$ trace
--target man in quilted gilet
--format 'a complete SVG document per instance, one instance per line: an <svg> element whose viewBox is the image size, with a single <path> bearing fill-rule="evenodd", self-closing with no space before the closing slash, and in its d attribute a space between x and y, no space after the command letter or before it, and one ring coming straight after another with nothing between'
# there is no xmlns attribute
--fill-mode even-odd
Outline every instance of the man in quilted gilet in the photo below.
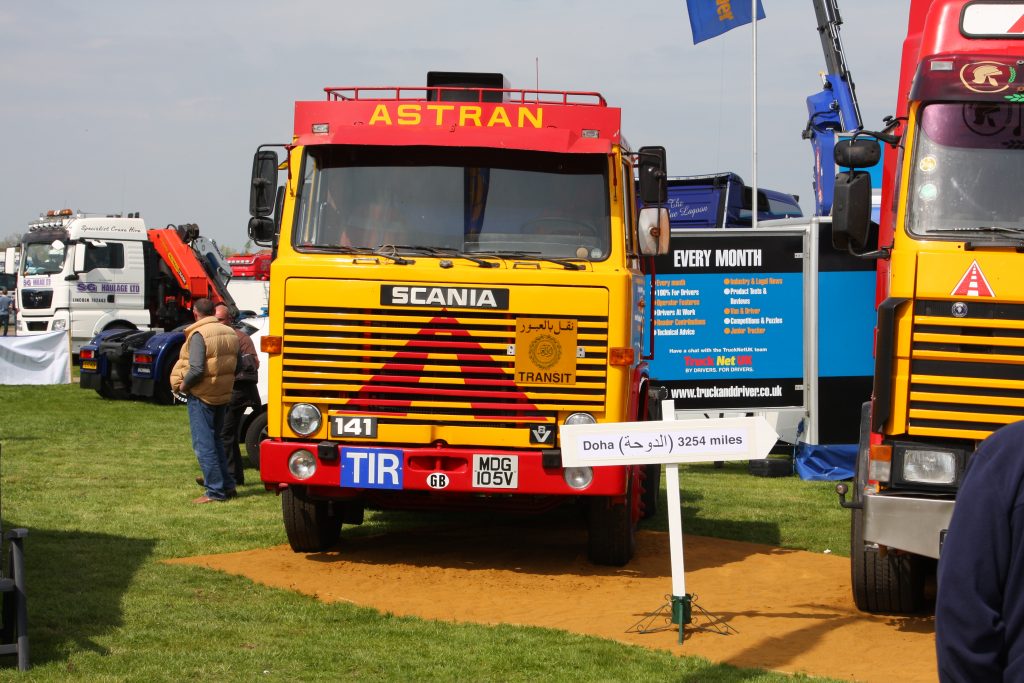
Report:
<svg viewBox="0 0 1024 683"><path fill-rule="evenodd" d="M170 377L171 390L186 396L193 448L202 472L206 492L191 502L199 504L224 501L236 494L236 486L230 471L220 434L222 430L227 406L231 398L239 349L238 339L232 329L220 323L214 315L214 304L208 297L194 301L193 310L196 322L185 329L186 339Z"/></svg>

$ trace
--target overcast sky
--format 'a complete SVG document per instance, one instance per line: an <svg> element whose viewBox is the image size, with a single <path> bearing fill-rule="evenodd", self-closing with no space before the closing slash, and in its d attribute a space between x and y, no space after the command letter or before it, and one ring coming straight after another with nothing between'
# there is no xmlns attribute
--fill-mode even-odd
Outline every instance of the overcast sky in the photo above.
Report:
<svg viewBox="0 0 1024 683"><path fill-rule="evenodd" d="M428 70L499 71L517 88L537 87L544 89L598 91L623 111L623 133L633 146L664 145L673 176L735 171L751 183L751 36L748 26L693 46L684 0L565 0L322 2L302 0L193 1L34 0L0 5L0 124L8 156L0 174L5 219L0 238L19 232L42 211L66 207L90 213L139 211L150 227L191 221L221 245L244 246L252 155L258 144L289 141L294 101L322 99L324 85L423 85ZM767 18L758 24L758 185L798 194L805 213L811 213L811 148L800 136L807 117L805 98L818 91L824 63L811 0L763 0ZM906 29L909 0L839 0L843 39L866 126L877 130L883 116L894 112L901 44Z"/></svg>

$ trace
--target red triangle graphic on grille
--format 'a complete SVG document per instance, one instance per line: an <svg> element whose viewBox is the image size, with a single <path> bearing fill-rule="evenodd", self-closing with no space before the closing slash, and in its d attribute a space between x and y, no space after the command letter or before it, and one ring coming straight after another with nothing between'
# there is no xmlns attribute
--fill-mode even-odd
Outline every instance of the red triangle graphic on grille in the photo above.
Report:
<svg viewBox="0 0 1024 683"><path fill-rule="evenodd" d="M974 297L988 297L990 298L995 296L990 286L976 261L974 261L961 279L951 293L951 296Z"/></svg>
<svg viewBox="0 0 1024 683"><path fill-rule="evenodd" d="M421 329L399 349L346 405L372 412L375 406L409 407L414 400L447 395L474 410L539 411L527 395L516 387L512 373L492 364L478 365L482 355L491 356L455 318L439 316L430 320L427 327ZM463 384L438 385L430 383L430 378L423 374L432 353L449 353L457 355L461 375L483 375L463 378ZM473 415L474 419L483 420L517 421L535 423L538 416L512 415ZM500 401L473 401L495 396L494 387L507 387L511 389L499 392Z"/></svg>

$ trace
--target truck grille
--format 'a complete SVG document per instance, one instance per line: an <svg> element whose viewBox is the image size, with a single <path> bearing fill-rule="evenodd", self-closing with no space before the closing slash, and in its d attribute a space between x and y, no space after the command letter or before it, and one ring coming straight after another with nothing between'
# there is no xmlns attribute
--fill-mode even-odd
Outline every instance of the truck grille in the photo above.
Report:
<svg viewBox="0 0 1024 683"><path fill-rule="evenodd" d="M971 439L982 439L1001 426L1024 418L1024 305L999 303L924 300L915 302L911 353L908 433Z"/></svg>
<svg viewBox="0 0 1024 683"><path fill-rule="evenodd" d="M27 309L46 309L50 308L52 304L53 290L49 289L40 290L34 289L23 289L21 292L22 308Z"/></svg>
<svg viewBox="0 0 1024 683"><path fill-rule="evenodd" d="M516 318L528 313L462 311L454 312L291 306L285 310L283 346L283 399L323 403L331 410L345 410L378 416L379 423L406 424L442 424L497 427L511 427L534 423L551 423L557 411L605 411L607 346L607 317L567 316L577 321L577 344L584 352L577 360L576 382L572 385L517 386L513 380L515 357L508 353L516 338Z"/></svg>

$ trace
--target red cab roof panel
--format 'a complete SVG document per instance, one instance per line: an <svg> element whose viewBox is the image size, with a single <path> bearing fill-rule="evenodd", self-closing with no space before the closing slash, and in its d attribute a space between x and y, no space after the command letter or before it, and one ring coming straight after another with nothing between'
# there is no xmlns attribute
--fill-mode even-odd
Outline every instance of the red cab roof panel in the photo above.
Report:
<svg viewBox="0 0 1024 683"><path fill-rule="evenodd" d="M301 145L340 144L413 146L449 146L503 148L568 153L609 153L613 145L620 144L620 109L608 106L600 93L583 92L513 90L508 89L420 87L325 88L327 101L296 101L294 143Z"/></svg>

